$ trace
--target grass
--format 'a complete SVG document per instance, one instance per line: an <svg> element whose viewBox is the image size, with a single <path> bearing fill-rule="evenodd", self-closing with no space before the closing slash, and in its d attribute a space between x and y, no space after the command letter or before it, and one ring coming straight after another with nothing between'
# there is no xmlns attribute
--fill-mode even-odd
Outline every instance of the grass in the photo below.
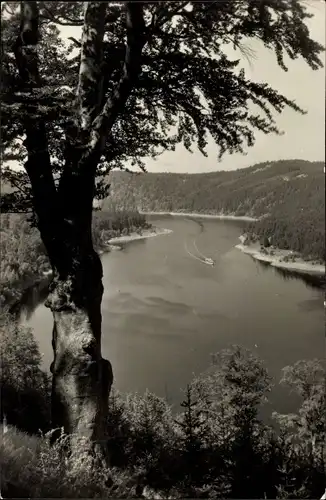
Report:
<svg viewBox="0 0 326 500"><path fill-rule="evenodd" d="M12 426L8 426L5 433L2 424L0 430L2 437L0 448L1 488L3 497L36 498L104 498L110 497L129 498L135 496L137 485L137 478L127 470L121 471L115 468L107 468L99 463L96 456L93 458L83 452L83 443L81 439L78 455L66 456L65 451L65 436L51 447L50 442L51 433L41 436L30 436Z"/></svg>

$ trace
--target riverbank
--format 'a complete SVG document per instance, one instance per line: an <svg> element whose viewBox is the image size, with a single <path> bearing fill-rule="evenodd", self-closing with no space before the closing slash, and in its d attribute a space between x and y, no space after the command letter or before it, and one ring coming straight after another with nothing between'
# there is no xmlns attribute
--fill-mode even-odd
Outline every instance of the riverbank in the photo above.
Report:
<svg viewBox="0 0 326 500"><path fill-rule="evenodd" d="M32 227L26 214L1 214L1 268L0 291L0 307L10 308L21 300L22 296L31 288L46 281L51 279L52 272L39 232L36 227ZM117 246L108 245L107 240L117 236L151 230L152 226L147 222L145 217L137 212L128 210L116 210L113 206L111 211L97 212L93 213L92 235L94 248L101 254L113 250L118 250Z"/></svg>
<svg viewBox="0 0 326 500"><path fill-rule="evenodd" d="M117 246L121 244L127 243L132 241L145 239L157 236L169 234L173 232L172 230L163 228L150 228L152 229L144 230L141 234L137 233L132 233L128 235L116 237L112 238L107 242L109 246Z"/></svg>
<svg viewBox="0 0 326 500"><path fill-rule="evenodd" d="M52 276L52 269L46 269L37 274L28 277L17 282L11 287L14 291L1 306L5 306L10 310L14 310L17 306L28 289L43 283L49 282ZM105 245L103 245L97 250L99 255L102 255L111 251L118 251L123 249L120 245L131 242L136 240L140 240L162 235L170 234L172 230L161 228L152 228L143 230L140 233L135 231L123 236L118 236L108 239Z"/></svg>
<svg viewBox="0 0 326 500"><path fill-rule="evenodd" d="M166 215L174 216L189 217L201 218L210 219L233 220L241 220L245 221L252 222L259 220L260 219L249 216L239 216L231 214L206 214L191 212L151 212L139 211L140 214L145 215L155 215L159 216Z"/></svg>
<svg viewBox="0 0 326 500"><path fill-rule="evenodd" d="M314 261L306 261L299 257L294 257L292 251L288 250L283 250L275 248L262 249L259 243L244 244L245 240L243 236L240 236L241 243L235 246L242 252L251 256L256 260L270 264L271 266L301 274L309 274L315 276L325 276L325 266Z"/></svg>
<svg viewBox="0 0 326 500"><path fill-rule="evenodd" d="M10 293L5 293L1 289L1 297L2 301L1 306L4 310L8 310L11 314L15 315L16 312L20 310L20 305L23 298L31 289L47 287L50 283L52 277L52 273L51 269L46 271L42 271L41 273L33 275L16 283L15 286L11 285L10 289Z"/></svg>

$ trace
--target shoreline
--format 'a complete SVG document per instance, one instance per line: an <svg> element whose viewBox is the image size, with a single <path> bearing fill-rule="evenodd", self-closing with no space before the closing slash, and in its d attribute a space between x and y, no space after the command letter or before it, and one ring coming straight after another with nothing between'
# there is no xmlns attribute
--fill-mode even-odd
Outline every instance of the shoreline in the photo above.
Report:
<svg viewBox="0 0 326 500"><path fill-rule="evenodd" d="M127 235L114 237L108 240L101 248L97 250L99 256L100 256L111 251L118 251L123 249L119 244L123 244L138 240L146 239L151 237L163 235L172 233L174 231L164 228L153 228L143 230L142 234L138 234L137 232L133 232ZM20 287L16 291L15 295L7 302L2 306L12 310L17 307L27 290L50 280L52 276L52 269L47 269L42 271L38 274L30 277L20 282Z"/></svg>
<svg viewBox="0 0 326 500"><path fill-rule="evenodd" d="M302 274L308 274L314 276L325 276L325 265L317 264L299 259L293 262L287 262L281 259L290 255L291 255L291 251L276 249L272 250L276 253L273 255L266 254L260 251L260 247L254 244L246 245L242 242L244 241L242 236L239 237L241 243L234 247L257 260L269 264L273 267Z"/></svg>
<svg viewBox="0 0 326 500"><path fill-rule="evenodd" d="M35 287L45 285L46 283L50 283L50 280L52 276L52 270L47 270L21 281L19 288L15 288L15 293L9 300L2 304L3 308L9 310L9 312L14 313L15 309L19 306L24 295L27 291Z"/></svg>
<svg viewBox="0 0 326 500"><path fill-rule="evenodd" d="M149 238L157 236L166 235L172 233L173 231L169 229L162 228L150 228L152 229L142 231L143 234L133 233L123 236L114 237L107 241L108 245L115 247L120 244L124 244L130 242Z"/></svg>
<svg viewBox="0 0 326 500"><path fill-rule="evenodd" d="M179 216L186 217L205 218L210 219L233 220L239 220L251 222L257 221L260 219L249 216L240 216L229 214L208 214L185 212L163 212L165 211L160 212L148 211L150 212L143 211L139 211L140 214L145 215L155 215L159 216L162 215Z"/></svg>

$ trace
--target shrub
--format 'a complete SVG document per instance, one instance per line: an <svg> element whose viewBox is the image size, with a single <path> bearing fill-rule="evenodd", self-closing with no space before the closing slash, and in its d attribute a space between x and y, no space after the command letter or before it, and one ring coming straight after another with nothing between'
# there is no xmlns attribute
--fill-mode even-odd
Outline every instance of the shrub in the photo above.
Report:
<svg viewBox="0 0 326 500"><path fill-rule="evenodd" d="M48 379L39 368L40 355L30 330L18 326L6 317L2 318L1 331L3 366L1 381L5 390L3 394L3 408L9 424L4 433L0 448L1 488L3 496L41 498L130 498L144 494L149 498L318 498L324 491L324 460L326 428L325 411L325 369L318 360L302 361L284 369L283 383L287 385L301 397L302 403L297 413L289 415L274 415L279 430L263 423L260 418L259 411L271 388L271 380L262 362L251 352L239 346L233 346L213 356L211 367L187 386L181 412L175 416L166 401L148 392L124 396L113 390L109 399L108 429L110 457L110 467L94 452L93 456L84 451L84 439L75 437L80 444L76 455L67 453L67 437L63 435L54 444L50 444L52 432L37 433L39 427L46 429L48 424L49 394Z"/></svg>
<svg viewBox="0 0 326 500"><path fill-rule="evenodd" d="M9 426L4 434L0 447L1 487L4 497L55 498L106 498L112 496L120 498L129 498L135 495L137 482L129 471L120 471L114 467L110 469L101 464L97 455L92 456L83 453L83 438L80 442L78 456L72 455L68 456L66 452L66 443L67 437L63 436L54 445L50 445L51 433L32 438L14 428Z"/></svg>

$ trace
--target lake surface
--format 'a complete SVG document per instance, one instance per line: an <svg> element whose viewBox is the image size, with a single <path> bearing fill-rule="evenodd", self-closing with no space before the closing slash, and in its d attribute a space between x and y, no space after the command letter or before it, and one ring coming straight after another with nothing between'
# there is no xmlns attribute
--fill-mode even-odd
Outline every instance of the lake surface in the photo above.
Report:
<svg viewBox="0 0 326 500"><path fill-rule="evenodd" d="M283 367L302 359L323 358L325 339L324 291L313 288L300 279L288 278L276 269L257 262L235 248L245 223L237 221L199 220L167 217L160 217L151 220L155 226L174 230L170 234L132 242L122 250L102 255L105 290L102 303L103 325L102 353L112 362L115 378L115 387L123 392L144 392L146 388L160 396L167 397L171 404L178 404L183 396L181 389L197 374L206 369L210 363L210 354L234 344L240 344L255 351L264 361L271 375L276 378L276 385L271 395L271 406L279 411L293 411L297 401L277 385ZM28 314L22 315L22 321L33 329L43 355L44 367L48 368L52 359L51 337L52 319L50 311L43 306L44 291L35 298L35 292ZM204 264L188 254L198 255L198 251L217 260L214 267Z"/></svg>

